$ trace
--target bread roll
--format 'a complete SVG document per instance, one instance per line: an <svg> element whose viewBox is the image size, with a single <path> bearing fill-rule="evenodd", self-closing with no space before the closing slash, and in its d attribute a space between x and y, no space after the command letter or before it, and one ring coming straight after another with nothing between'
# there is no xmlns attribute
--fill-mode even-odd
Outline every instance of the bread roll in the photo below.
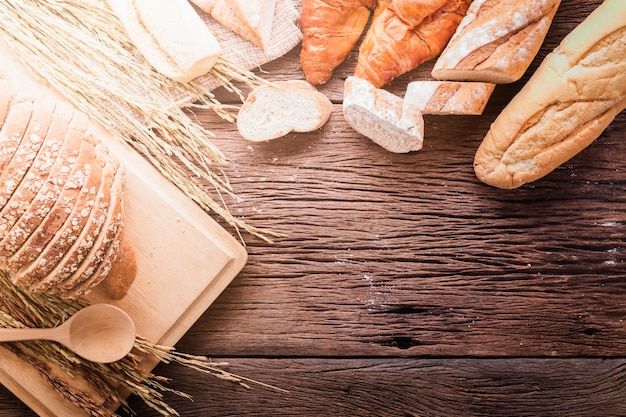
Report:
<svg viewBox="0 0 626 417"><path fill-rule="evenodd" d="M408 84L404 97L404 102L414 105L424 114L441 115L481 115L495 87L495 84L478 82L434 81L413 81Z"/></svg>
<svg viewBox="0 0 626 417"><path fill-rule="evenodd" d="M219 43L202 19L187 0L108 0L111 7L120 20L132 41L150 64L160 73L180 82L187 82L207 73L215 64L220 55L220 48Z"/></svg>
<svg viewBox="0 0 626 417"><path fill-rule="evenodd" d="M513 82L519 80L531 63L542 45L553 18L560 4L560 0L474 0L452 38L434 65L432 72L433 77L440 80L479 81L500 84Z"/></svg>
<svg viewBox="0 0 626 417"><path fill-rule="evenodd" d="M0 180L4 186L0 191L0 268L9 274L15 284L35 292L46 292L68 298L76 298L84 295L105 279L114 264L121 261L117 257L123 238L123 213L124 169L105 145L91 134L90 123L86 115L73 109L70 104L50 98L10 98L0 133ZM125 277L128 287L135 277L129 275ZM131 270L118 265L117 270Z"/></svg>
<svg viewBox="0 0 626 417"><path fill-rule="evenodd" d="M349 76L344 83L343 113L346 120L354 130L367 137L388 151L396 153L406 153L422 149L424 131L424 122L420 109L410 103L406 103L399 97L385 90L376 87L368 81L355 76Z"/></svg>
<svg viewBox="0 0 626 417"><path fill-rule="evenodd" d="M611 122L626 106L626 2L622 0L606 0L566 37L557 48L546 57L529 81L504 109L494 122L476 153L474 163L475 173L481 181L499 188L512 189L541 178L571 158L595 140Z"/></svg>
<svg viewBox="0 0 626 417"><path fill-rule="evenodd" d="M256 87L248 96L241 107L237 117L237 126L242 138L253 141L265 141L284 136L291 132L309 132L319 129L328 121L333 109L332 102L321 92L304 80L291 80L289 81L280 81Z"/></svg>

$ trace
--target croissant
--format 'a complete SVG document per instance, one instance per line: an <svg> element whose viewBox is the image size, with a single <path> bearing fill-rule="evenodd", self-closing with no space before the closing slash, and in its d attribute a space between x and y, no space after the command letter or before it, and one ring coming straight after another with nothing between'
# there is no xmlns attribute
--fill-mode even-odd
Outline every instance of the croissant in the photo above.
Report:
<svg viewBox="0 0 626 417"><path fill-rule="evenodd" d="M364 31L370 16L371 11L376 5L376 0L303 0L300 19L300 24L303 36L300 58L302 69L306 79L310 84L319 85L328 81L332 76L333 72L346 58Z"/></svg>
<svg viewBox="0 0 626 417"><path fill-rule="evenodd" d="M395 78L413 69L440 54L454 33L469 7L471 0L380 0L374 12L371 26L368 30L360 46L358 59L354 74L358 77L365 79L378 88L390 82Z"/></svg>
<svg viewBox="0 0 626 417"><path fill-rule="evenodd" d="M122 200L125 178L123 167L103 143L91 134L88 117L67 103L50 98L0 98L0 144L2 149L0 159L0 268L7 273L15 284L35 292L45 292L67 298L77 298L87 293L106 278L113 267L119 253L124 230ZM0 92L6 92L5 84L0 82Z"/></svg>

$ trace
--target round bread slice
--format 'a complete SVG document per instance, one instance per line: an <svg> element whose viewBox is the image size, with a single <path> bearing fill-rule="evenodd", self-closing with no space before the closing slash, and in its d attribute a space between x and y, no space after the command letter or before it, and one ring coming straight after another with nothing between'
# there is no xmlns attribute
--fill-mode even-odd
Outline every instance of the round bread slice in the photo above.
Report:
<svg viewBox="0 0 626 417"><path fill-rule="evenodd" d="M43 147L44 141L52 119L55 106L55 100L49 99L38 99L33 102L33 109L29 124L14 156L1 175L7 179L2 182L6 195L11 194L8 201L0 211L0 238L6 237L19 218L28 208L42 183L41 178L46 178L48 169L45 163L41 164L38 157Z"/></svg>
<svg viewBox="0 0 626 417"><path fill-rule="evenodd" d="M53 267L42 280L31 285L30 289L34 291L43 291L50 292L53 288L61 285L71 274L75 272L88 255L105 223L111 200L113 180L119 165L116 159L107 154L99 158L106 164L100 172L98 178L93 179L100 187L94 190L89 189L87 194L79 196L78 202L71 217L77 217L76 221L71 221L69 226L72 238L63 237L59 245L63 248L57 253L41 254L50 259L55 259ZM102 152L102 147L100 146L96 148ZM50 245L56 251L56 245Z"/></svg>
<svg viewBox="0 0 626 417"><path fill-rule="evenodd" d="M46 137L45 142L49 144L50 148L59 148L58 156L42 181L42 185L37 194L32 201L28 209L20 218L0 244L0 265L7 264L1 260L11 258L22 246L51 210L62 191L76 160L76 153L79 148L83 135L80 128L76 129L76 121L72 129L67 130L75 112L69 103L58 102L55 109L55 113ZM79 116L76 120L80 120L86 130L86 119Z"/></svg>
<svg viewBox="0 0 626 417"><path fill-rule="evenodd" d="M298 132L309 132L319 129L328 121L333 109L332 102L321 92L304 80L290 80L265 84L255 88L248 96L239 110L237 118L237 127L242 137L251 141L265 141L284 136L293 131Z"/></svg>

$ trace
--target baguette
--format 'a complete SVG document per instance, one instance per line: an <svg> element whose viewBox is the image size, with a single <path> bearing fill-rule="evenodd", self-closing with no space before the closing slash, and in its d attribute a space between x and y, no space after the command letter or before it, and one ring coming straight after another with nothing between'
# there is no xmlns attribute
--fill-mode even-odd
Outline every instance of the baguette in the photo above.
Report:
<svg viewBox="0 0 626 417"><path fill-rule="evenodd" d="M406 153L422 149L424 131L424 121L420 110L411 103L404 103L403 99L385 90L376 87L368 81L355 76L349 76L344 83L343 113L346 120L354 130L370 139L388 151L396 153Z"/></svg>
<svg viewBox="0 0 626 417"><path fill-rule="evenodd" d="M220 55L220 47L218 41L191 5L187 0L108 0L109 4L125 28L129 37L150 64L160 73L180 82L188 82L206 73L213 67Z"/></svg>
<svg viewBox="0 0 626 417"><path fill-rule="evenodd" d="M328 120L332 112L333 106L330 100L309 83L303 80L290 80L288 81L280 81L256 87L248 96L239 110L237 118L237 128L242 137L251 141L265 141L284 136L293 131L298 132L309 132L321 128Z"/></svg>
<svg viewBox="0 0 626 417"><path fill-rule="evenodd" d="M433 77L440 80L479 81L500 84L511 83L520 79L527 69L540 49L555 14L560 4L560 0L476 0L471 5L452 38L437 60L432 71Z"/></svg>
<svg viewBox="0 0 626 417"><path fill-rule="evenodd" d="M434 81L413 81L408 84L404 97L405 103L410 103L416 106L423 114L440 115L481 115L491 95L495 88L495 84L478 82Z"/></svg>
<svg viewBox="0 0 626 417"><path fill-rule="evenodd" d="M626 106L626 3L622 0L606 0L566 37L557 48L547 56L528 82L504 109L496 119L476 152L474 163L475 173L480 180L495 187L511 189L541 178L571 158L593 142Z"/></svg>

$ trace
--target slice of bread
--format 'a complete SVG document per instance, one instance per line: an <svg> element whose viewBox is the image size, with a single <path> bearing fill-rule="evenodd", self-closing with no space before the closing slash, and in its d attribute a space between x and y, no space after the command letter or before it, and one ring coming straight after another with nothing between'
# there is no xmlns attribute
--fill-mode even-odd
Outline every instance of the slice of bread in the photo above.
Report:
<svg viewBox="0 0 626 417"><path fill-rule="evenodd" d="M362 134L390 152L399 153L406 153L422 149L424 131L424 123L422 114L417 106L410 103L405 103L403 99L385 90L376 87L368 81L355 76L351 76L346 79L344 87L343 113L346 120L354 130Z"/></svg>
<svg viewBox="0 0 626 417"><path fill-rule="evenodd" d="M255 141L265 141L284 136L291 132L309 132L321 128L328 120L332 112L333 106L331 101L314 87L304 80L291 80L265 84L255 88L248 96L241 107L237 119L237 126L241 136L248 140Z"/></svg>
<svg viewBox="0 0 626 417"><path fill-rule="evenodd" d="M273 22L275 7L275 0L217 0L212 7L210 7L212 17L224 26L255 45L264 50L269 46Z"/></svg>

